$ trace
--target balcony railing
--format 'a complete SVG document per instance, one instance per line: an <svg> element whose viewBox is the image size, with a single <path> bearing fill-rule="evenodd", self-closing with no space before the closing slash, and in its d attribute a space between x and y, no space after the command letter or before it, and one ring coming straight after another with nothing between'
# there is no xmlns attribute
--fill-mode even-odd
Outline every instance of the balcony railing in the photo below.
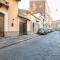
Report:
<svg viewBox="0 0 60 60"><path fill-rule="evenodd" d="M0 0L0 7L2 7L2 6L7 8L8 10L9 4L6 0Z"/></svg>

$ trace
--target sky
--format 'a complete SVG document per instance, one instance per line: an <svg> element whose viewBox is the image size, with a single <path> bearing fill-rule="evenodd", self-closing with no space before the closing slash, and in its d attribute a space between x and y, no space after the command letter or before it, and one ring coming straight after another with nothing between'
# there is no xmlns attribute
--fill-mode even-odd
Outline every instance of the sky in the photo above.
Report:
<svg viewBox="0 0 60 60"><path fill-rule="evenodd" d="M18 6L20 9L24 9L29 10L29 0L21 0L21 2L19 2Z"/></svg>
<svg viewBox="0 0 60 60"><path fill-rule="evenodd" d="M47 2L51 11L52 14L51 15L54 21L55 20L60 20L60 0L47 0ZM20 1L18 6L20 9L24 9L29 10L29 0L21 0L21 3Z"/></svg>
<svg viewBox="0 0 60 60"><path fill-rule="evenodd" d="M47 2L50 8L52 14L51 15L54 21L55 20L60 20L60 0L47 0Z"/></svg>

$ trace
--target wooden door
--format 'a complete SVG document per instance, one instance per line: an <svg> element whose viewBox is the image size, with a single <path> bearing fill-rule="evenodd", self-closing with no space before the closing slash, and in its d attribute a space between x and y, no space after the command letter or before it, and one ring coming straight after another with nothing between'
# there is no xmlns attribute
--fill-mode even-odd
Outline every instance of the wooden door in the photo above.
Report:
<svg viewBox="0 0 60 60"><path fill-rule="evenodd" d="M4 14L0 13L0 37L3 37L4 35Z"/></svg>
<svg viewBox="0 0 60 60"><path fill-rule="evenodd" d="M19 27L19 35L23 35L23 22L20 22Z"/></svg>
<svg viewBox="0 0 60 60"><path fill-rule="evenodd" d="M27 22L26 20L23 24L23 34L26 35L27 33Z"/></svg>

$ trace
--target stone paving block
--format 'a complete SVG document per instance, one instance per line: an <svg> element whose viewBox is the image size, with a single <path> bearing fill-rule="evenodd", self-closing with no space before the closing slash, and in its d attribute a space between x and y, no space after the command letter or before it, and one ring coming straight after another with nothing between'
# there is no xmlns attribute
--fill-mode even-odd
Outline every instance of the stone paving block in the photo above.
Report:
<svg viewBox="0 0 60 60"><path fill-rule="evenodd" d="M13 45L23 41L25 41L38 36L39 35L33 34L35 35L26 35L13 37L8 37L0 38L0 49Z"/></svg>

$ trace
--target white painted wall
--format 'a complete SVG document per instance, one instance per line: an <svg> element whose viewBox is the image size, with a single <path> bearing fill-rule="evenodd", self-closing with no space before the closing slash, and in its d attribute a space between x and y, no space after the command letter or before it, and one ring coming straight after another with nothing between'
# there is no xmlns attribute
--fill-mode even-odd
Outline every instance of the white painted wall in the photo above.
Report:
<svg viewBox="0 0 60 60"><path fill-rule="evenodd" d="M36 13L36 15L35 13L33 17L32 15L31 17L31 21L35 23L36 23L36 18L34 17L35 15L37 18L41 19L39 21L39 28L43 28L43 22L44 16L40 16L42 15L40 13Z"/></svg>

